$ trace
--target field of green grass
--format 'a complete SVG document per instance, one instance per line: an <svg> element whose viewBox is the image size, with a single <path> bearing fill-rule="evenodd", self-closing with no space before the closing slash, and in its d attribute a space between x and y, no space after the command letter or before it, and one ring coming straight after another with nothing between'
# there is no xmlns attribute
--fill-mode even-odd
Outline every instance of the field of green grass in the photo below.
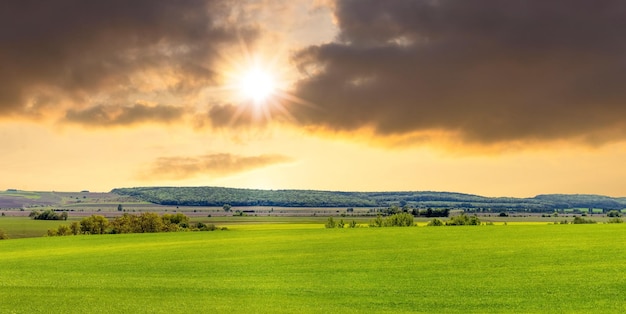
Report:
<svg viewBox="0 0 626 314"><path fill-rule="evenodd" d="M34 237L41 237L46 235L48 229L56 228L62 224L68 225L72 221L46 220L33 220L28 217L0 217L0 230L2 230L12 239Z"/></svg>
<svg viewBox="0 0 626 314"><path fill-rule="evenodd" d="M201 312L236 313L304 313L513 312L577 312L622 313L626 311L626 224L566 225L516 225L500 226L328 229L312 224L268 224L261 228L234 226L227 231L32 238L0 241L0 313L178 313Z"/></svg>

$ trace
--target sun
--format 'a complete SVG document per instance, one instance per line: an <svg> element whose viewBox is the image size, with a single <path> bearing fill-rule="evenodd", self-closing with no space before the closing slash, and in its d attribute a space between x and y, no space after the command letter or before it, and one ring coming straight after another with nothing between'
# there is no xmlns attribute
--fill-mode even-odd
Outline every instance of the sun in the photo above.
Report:
<svg viewBox="0 0 626 314"><path fill-rule="evenodd" d="M276 80L272 73L257 66L255 66L242 73L239 79L237 86L239 92L244 99L251 101L256 105L261 105L265 103L276 93L277 89Z"/></svg>

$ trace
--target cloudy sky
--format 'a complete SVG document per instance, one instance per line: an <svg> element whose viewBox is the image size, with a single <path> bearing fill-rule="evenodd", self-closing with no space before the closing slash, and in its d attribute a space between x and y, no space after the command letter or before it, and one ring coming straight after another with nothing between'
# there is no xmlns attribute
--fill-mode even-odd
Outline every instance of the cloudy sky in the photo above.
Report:
<svg viewBox="0 0 626 314"><path fill-rule="evenodd" d="M543 193L592 193L626 197L626 2L619 0L555 0L551 1L481 0L296 0L292 1L170 0L25 0L0 2L0 188L66 191L107 191L116 187L149 186L219 186L270 189L311 189L360 191L419 190L453 191L492 196L532 196Z"/></svg>

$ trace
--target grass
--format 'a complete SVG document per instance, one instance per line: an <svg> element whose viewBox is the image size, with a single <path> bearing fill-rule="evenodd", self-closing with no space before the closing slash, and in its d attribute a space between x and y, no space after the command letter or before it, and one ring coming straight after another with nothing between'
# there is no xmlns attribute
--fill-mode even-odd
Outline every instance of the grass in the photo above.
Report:
<svg viewBox="0 0 626 314"><path fill-rule="evenodd" d="M232 313L332 313L485 312L587 312L620 313L626 311L626 225L514 225L505 226L328 229L283 224L268 224L262 228L234 227L230 231L37 238L0 241L0 312L5 313L158 313L209 312Z"/></svg>
<svg viewBox="0 0 626 314"><path fill-rule="evenodd" d="M48 229L56 228L60 225L64 224L69 225L70 221L54 220L33 220L28 217L10 217L0 217L0 229L6 232L8 236L12 239L34 237L40 237L46 234Z"/></svg>

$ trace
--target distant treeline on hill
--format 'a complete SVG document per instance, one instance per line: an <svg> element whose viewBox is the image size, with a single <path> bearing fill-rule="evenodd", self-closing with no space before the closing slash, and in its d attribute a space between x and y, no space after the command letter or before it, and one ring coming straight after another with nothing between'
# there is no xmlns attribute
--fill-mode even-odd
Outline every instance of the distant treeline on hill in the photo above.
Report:
<svg viewBox="0 0 626 314"><path fill-rule="evenodd" d="M401 207L406 206L425 208L459 208L471 211L476 210L512 210L536 212L541 212L572 208L584 210L588 209L619 210L626 208L626 198L616 198L598 195L569 195L561 194L539 195L532 198L488 197L461 193L421 191L407 192L353 192L302 190L268 190L215 187L137 187L112 189L112 193L136 197L142 200L161 205L190 206L222 206L226 204L233 206L266 206L289 207L385 207L396 205Z"/></svg>

